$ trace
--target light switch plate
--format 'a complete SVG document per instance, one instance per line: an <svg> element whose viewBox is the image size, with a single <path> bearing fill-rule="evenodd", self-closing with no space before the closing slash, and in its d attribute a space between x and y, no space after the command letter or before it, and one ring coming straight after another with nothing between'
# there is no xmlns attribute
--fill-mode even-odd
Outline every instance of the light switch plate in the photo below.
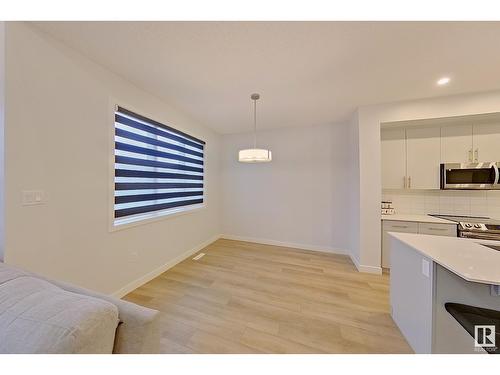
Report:
<svg viewBox="0 0 500 375"><path fill-rule="evenodd" d="M426 277L428 278L430 275L430 262L426 259L422 259L422 274Z"/></svg>
<svg viewBox="0 0 500 375"><path fill-rule="evenodd" d="M22 191L22 205L36 205L43 204L44 202L44 192L41 190L29 190L25 191Z"/></svg>

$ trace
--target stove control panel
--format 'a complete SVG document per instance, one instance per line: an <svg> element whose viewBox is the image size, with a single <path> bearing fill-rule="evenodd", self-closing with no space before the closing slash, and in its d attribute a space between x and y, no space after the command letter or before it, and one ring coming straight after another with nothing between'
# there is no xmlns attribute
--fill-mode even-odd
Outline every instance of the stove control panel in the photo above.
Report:
<svg viewBox="0 0 500 375"><path fill-rule="evenodd" d="M485 224L479 223L474 223L460 222L460 225L463 229L481 231L486 231L488 230Z"/></svg>

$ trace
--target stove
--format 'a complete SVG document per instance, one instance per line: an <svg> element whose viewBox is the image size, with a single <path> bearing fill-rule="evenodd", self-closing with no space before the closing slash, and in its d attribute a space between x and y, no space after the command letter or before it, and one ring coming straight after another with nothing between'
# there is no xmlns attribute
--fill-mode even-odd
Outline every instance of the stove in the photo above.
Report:
<svg viewBox="0 0 500 375"><path fill-rule="evenodd" d="M455 222L458 224L458 237L493 240L500 240L500 221L485 217L456 216L446 215L436 215L432 214L431 216Z"/></svg>

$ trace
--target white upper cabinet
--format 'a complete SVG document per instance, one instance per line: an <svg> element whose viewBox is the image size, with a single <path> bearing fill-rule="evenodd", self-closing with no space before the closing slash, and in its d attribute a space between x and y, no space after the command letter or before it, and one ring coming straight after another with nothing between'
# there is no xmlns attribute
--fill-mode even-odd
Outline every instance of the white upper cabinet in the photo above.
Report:
<svg viewBox="0 0 500 375"><path fill-rule="evenodd" d="M459 125L455 126L451 125L441 127L441 163L456 163L473 162L473 143L472 139L473 129L473 125Z"/></svg>
<svg viewBox="0 0 500 375"><path fill-rule="evenodd" d="M440 189L440 163L496 162L500 162L500 120L494 119L472 119L467 123L463 120L455 124L443 125L443 123L423 126L409 126L381 129L382 189Z"/></svg>
<svg viewBox="0 0 500 375"><path fill-rule="evenodd" d="M381 151L382 173L382 187L385 189L400 189L405 188L406 166L406 156L405 133L405 128L397 128L395 129L382 129L381 134Z"/></svg>
<svg viewBox="0 0 500 375"><path fill-rule="evenodd" d="M424 127L420 128L406 128L407 162L408 187L411 189L439 189L440 185L440 177L439 173L440 161L440 153L441 149L440 144L440 127Z"/></svg>
<svg viewBox="0 0 500 375"><path fill-rule="evenodd" d="M474 157L474 161L483 162L495 162L500 161L500 122L494 122L496 123L479 124L475 124L473 128L473 139Z"/></svg>

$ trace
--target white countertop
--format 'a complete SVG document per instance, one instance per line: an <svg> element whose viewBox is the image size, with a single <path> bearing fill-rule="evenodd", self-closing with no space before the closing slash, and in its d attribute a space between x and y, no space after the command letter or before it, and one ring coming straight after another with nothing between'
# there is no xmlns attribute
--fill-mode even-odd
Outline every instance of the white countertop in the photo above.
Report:
<svg viewBox="0 0 500 375"><path fill-rule="evenodd" d="M429 235L389 232L390 236L411 247L440 265L468 281L489 284L500 285L500 252L480 245L480 243L500 245L500 241L493 241Z"/></svg>
<svg viewBox="0 0 500 375"><path fill-rule="evenodd" d="M419 222L426 223L433 223L452 224L456 224L455 222L427 215L405 214L395 214L391 215L382 215L380 220L397 221Z"/></svg>

